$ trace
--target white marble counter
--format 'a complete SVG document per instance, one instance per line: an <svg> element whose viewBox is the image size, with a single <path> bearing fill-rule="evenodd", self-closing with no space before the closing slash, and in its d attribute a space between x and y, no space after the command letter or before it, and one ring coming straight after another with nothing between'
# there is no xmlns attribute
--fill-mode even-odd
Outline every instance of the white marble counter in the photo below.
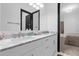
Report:
<svg viewBox="0 0 79 59"><path fill-rule="evenodd" d="M56 35L56 33L48 33L50 34L45 34L33 36L26 36L21 38L17 38L13 39L15 38L8 39L0 40L0 51L5 50L5 49L17 46L21 44L27 43L32 41L37 40L41 38L48 37L46 36Z"/></svg>

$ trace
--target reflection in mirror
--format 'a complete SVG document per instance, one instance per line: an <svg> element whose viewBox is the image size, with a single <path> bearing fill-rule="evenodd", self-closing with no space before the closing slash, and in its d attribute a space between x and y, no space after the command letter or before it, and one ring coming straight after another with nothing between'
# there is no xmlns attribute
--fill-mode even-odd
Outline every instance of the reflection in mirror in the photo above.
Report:
<svg viewBox="0 0 79 59"><path fill-rule="evenodd" d="M22 21L22 30L24 31L25 30L26 22L25 23L26 19L25 17L29 15L30 14L26 13L23 12Z"/></svg>
<svg viewBox="0 0 79 59"><path fill-rule="evenodd" d="M21 20L20 24L21 22L20 29L21 31L30 30L40 30L40 11L38 10L34 12L32 12L32 13L23 9L21 9L21 14L20 14L21 16Z"/></svg>
<svg viewBox="0 0 79 59"><path fill-rule="evenodd" d="M33 30L40 30L40 13L41 12L37 11L33 13Z"/></svg>

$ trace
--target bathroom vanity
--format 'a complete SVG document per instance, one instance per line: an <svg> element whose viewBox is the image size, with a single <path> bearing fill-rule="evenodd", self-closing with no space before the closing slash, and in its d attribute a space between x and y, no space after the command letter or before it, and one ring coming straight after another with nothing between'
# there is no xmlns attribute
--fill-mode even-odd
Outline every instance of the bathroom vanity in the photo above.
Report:
<svg viewBox="0 0 79 59"><path fill-rule="evenodd" d="M0 56L55 56L57 53L57 37L56 33L50 33L48 34L44 34L33 36L29 37L31 36L27 36L22 38L10 39L11 41L4 44L5 43L0 43Z"/></svg>
<svg viewBox="0 0 79 59"><path fill-rule="evenodd" d="M53 56L57 54L57 33L54 33L57 32L57 4L52 4L54 3L50 4L48 3L44 3L43 2L44 6L43 8L36 9L33 7L28 4L30 3L23 3L17 4L19 3L14 4L16 3L10 3L12 4L8 3L7 4L6 3L0 4L1 5L0 8L1 6L0 11L1 12L0 15L1 13L0 22L1 20L0 25L0 56ZM37 7L39 6L37 5L36 5ZM35 2L34 4L36 4ZM52 32L53 30L54 32ZM50 7L51 6L53 7ZM5 37L7 38L4 38Z"/></svg>

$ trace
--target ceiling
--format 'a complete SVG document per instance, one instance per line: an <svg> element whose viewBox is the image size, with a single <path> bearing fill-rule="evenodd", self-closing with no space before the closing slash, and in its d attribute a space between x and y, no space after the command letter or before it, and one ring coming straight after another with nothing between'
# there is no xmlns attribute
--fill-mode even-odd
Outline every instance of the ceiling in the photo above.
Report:
<svg viewBox="0 0 79 59"><path fill-rule="evenodd" d="M61 13L69 13L77 11L79 11L79 3L61 3L60 7L61 9Z"/></svg>

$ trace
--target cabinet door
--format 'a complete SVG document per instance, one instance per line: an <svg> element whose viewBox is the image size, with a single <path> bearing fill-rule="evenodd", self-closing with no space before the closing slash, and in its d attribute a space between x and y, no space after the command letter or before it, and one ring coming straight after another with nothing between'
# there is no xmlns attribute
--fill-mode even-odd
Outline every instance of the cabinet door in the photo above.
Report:
<svg viewBox="0 0 79 59"><path fill-rule="evenodd" d="M53 49L53 54L52 55L55 56L57 54L57 35L52 36L51 38L53 38L53 40L52 39L50 40L52 42L50 48L52 48ZM52 47L53 47L53 48Z"/></svg>
<svg viewBox="0 0 79 59"><path fill-rule="evenodd" d="M57 53L57 35L55 35L53 36L54 42L53 40L54 46L54 51L53 55L56 55Z"/></svg>
<svg viewBox="0 0 79 59"><path fill-rule="evenodd" d="M56 37L57 36L51 36L46 38L43 40L44 45L43 43L44 46L45 54L48 56L54 55L55 52L53 52L57 50L56 45L55 39L56 40L57 40Z"/></svg>
<svg viewBox="0 0 79 59"><path fill-rule="evenodd" d="M46 56L45 52L46 52L43 46L39 46L41 47L34 49L36 50L33 50L31 55L36 56Z"/></svg>
<svg viewBox="0 0 79 59"><path fill-rule="evenodd" d="M57 39L54 39L54 36L49 36L51 37L42 38L41 41L42 39L42 45L38 47L40 48L38 48L33 51L33 55L38 56L52 56L53 54L53 57L56 53L56 51L55 44L56 46L55 41Z"/></svg>
<svg viewBox="0 0 79 59"><path fill-rule="evenodd" d="M46 54L45 55L45 51L44 47L40 46L42 47L36 48L30 51L25 53L23 56L45 56Z"/></svg>
<svg viewBox="0 0 79 59"><path fill-rule="evenodd" d="M48 50L46 51L48 56L54 56L56 50L54 40L50 40L48 44L45 48L45 50Z"/></svg>
<svg viewBox="0 0 79 59"><path fill-rule="evenodd" d="M53 47L52 50L53 48L53 54L51 55L55 56L57 53L57 35L52 36L54 37L50 37L54 39L50 41L53 43L52 44L50 47L50 48Z"/></svg>
<svg viewBox="0 0 79 59"><path fill-rule="evenodd" d="M54 46L55 45L54 42L53 36L52 36L47 39L50 39L46 42L47 46L46 44L45 48L47 51L46 50L47 54L47 55L51 56L53 53L55 49Z"/></svg>

